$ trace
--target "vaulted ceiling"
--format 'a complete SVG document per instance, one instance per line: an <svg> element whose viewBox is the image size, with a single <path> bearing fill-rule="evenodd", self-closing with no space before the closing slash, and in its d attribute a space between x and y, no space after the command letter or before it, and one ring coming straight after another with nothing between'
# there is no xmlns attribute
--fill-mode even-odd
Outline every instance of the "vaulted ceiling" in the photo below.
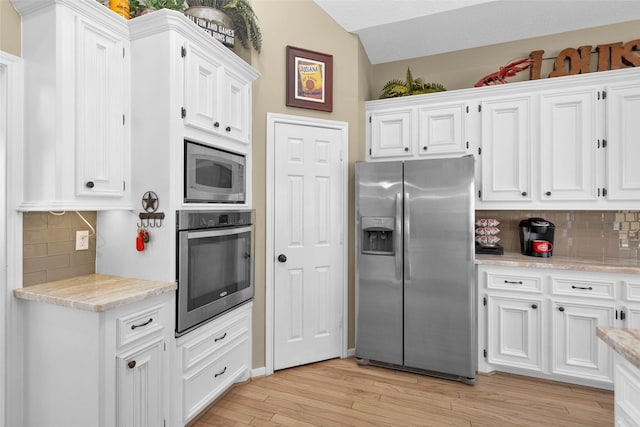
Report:
<svg viewBox="0 0 640 427"><path fill-rule="evenodd" d="M372 64L376 64L427 56L471 48L623 22L640 20L640 0L386 0L313 0L347 31L358 35Z"/></svg>

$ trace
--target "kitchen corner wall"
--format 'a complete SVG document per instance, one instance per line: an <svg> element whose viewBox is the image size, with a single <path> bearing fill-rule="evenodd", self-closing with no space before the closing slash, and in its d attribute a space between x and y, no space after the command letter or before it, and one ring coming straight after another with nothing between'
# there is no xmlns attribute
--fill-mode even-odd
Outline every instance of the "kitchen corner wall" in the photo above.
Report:
<svg viewBox="0 0 640 427"><path fill-rule="evenodd" d="M500 240L499 244L504 247L506 252L520 252L519 222L524 219L534 217L542 217L555 225L554 248L554 255L597 260L603 260L609 258L640 259L640 212L636 211L487 211L477 210L476 215L476 220L482 218L493 218L501 222L498 226Z"/></svg>
<svg viewBox="0 0 640 427"><path fill-rule="evenodd" d="M95 273L96 249L96 237L87 225L76 212L68 211L61 215L44 212L28 212L23 215L23 287L74 277L82 275ZM75 232L80 230L90 230L89 250L75 251ZM96 228L97 212L79 212L95 230Z"/></svg>

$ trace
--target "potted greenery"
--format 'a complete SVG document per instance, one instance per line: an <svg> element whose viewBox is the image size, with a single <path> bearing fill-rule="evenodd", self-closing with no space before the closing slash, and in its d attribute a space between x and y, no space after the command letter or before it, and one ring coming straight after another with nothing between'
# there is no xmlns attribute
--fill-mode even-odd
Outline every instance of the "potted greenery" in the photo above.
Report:
<svg viewBox="0 0 640 427"><path fill-rule="evenodd" d="M257 21L257 17L247 0L186 0L189 7L185 10L185 14L199 17L214 16L212 20L219 21L224 18L220 13L226 15L230 21L236 37L245 48L253 47L258 53L261 51L262 37ZM204 8L213 9L210 11L203 11Z"/></svg>
<svg viewBox="0 0 640 427"><path fill-rule="evenodd" d="M130 14L131 18L143 15L151 11L163 9L163 8L182 11L184 8L184 0L129 0L130 6Z"/></svg>
<svg viewBox="0 0 640 427"><path fill-rule="evenodd" d="M405 82L398 79L393 79L387 82L383 87L380 97L380 99L406 96L445 91L447 90L443 85L436 83L425 83L421 77L414 80L410 70L408 67Z"/></svg>

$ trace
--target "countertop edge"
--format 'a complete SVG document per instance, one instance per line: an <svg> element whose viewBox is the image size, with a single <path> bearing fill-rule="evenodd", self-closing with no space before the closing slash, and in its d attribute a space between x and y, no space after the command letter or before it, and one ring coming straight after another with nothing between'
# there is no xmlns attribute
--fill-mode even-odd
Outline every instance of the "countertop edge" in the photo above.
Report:
<svg viewBox="0 0 640 427"><path fill-rule="evenodd" d="M99 275L88 275L72 279L74 283L65 280L47 283L41 285L50 287L58 285L61 289L79 289L86 284L80 282L85 277L89 283L97 278L104 278L126 282L125 289L121 289L114 294L96 292L89 298L71 296L67 297L58 295L54 292L48 293L46 289L31 287L14 289L13 294L16 298L27 301L38 302L92 312L104 312L177 290L177 282L167 282ZM103 285L105 290L109 290L109 283Z"/></svg>
<svg viewBox="0 0 640 427"><path fill-rule="evenodd" d="M627 260L595 260L578 258L562 257L541 258L531 257L514 253L506 253L502 255L475 254L475 265L487 265L541 269L554 269L558 270L598 272L620 274L633 274L640 275L640 263L636 266L632 265L623 265L631 262Z"/></svg>
<svg viewBox="0 0 640 427"><path fill-rule="evenodd" d="M636 330L624 328L602 327L597 327L596 332L597 336L619 354L637 368L640 369L640 330Z"/></svg>

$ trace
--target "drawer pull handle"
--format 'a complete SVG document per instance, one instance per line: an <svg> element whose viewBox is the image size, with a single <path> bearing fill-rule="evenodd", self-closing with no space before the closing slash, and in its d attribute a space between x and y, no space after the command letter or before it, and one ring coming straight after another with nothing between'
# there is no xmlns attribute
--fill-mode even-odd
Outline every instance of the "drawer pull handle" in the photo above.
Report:
<svg viewBox="0 0 640 427"><path fill-rule="evenodd" d="M521 281L512 281L504 280L504 283L509 284L516 284L521 285L524 283Z"/></svg>
<svg viewBox="0 0 640 427"><path fill-rule="evenodd" d="M214 339L214 342L217 342L224 339L227 335L226 331L222 336Z"/></svg>
<svg viewBox="0 0 640 427"><path fill-rule="evenodd" d="M218 378L217 377L222 375L226 372L227 368L226 365L223 370L220 372L215 374L214 377L214 378Z"/></svg>
<svg viewBox="0 0 640 427"><path fill-rule="evenodd" d="M572 285L572 289L590 290L594 290L593 289L591 286L587 287L583 287Z"/></svg>
<svg viewBox="0 0 640 427"><path fill-rule="evenodd" d="M132 369L136 366L136 361L134 360L128 362L127 366Z"/></svg>
<svg viewBox="0 0 640 427"><path fill-rule="evenodd" d="M150 318L149 320L141 324L136 325L132 325L131 328L133 330L135 330L137 328L146 326L151 323L152 323L153 319L154 318Z"/></svg>

